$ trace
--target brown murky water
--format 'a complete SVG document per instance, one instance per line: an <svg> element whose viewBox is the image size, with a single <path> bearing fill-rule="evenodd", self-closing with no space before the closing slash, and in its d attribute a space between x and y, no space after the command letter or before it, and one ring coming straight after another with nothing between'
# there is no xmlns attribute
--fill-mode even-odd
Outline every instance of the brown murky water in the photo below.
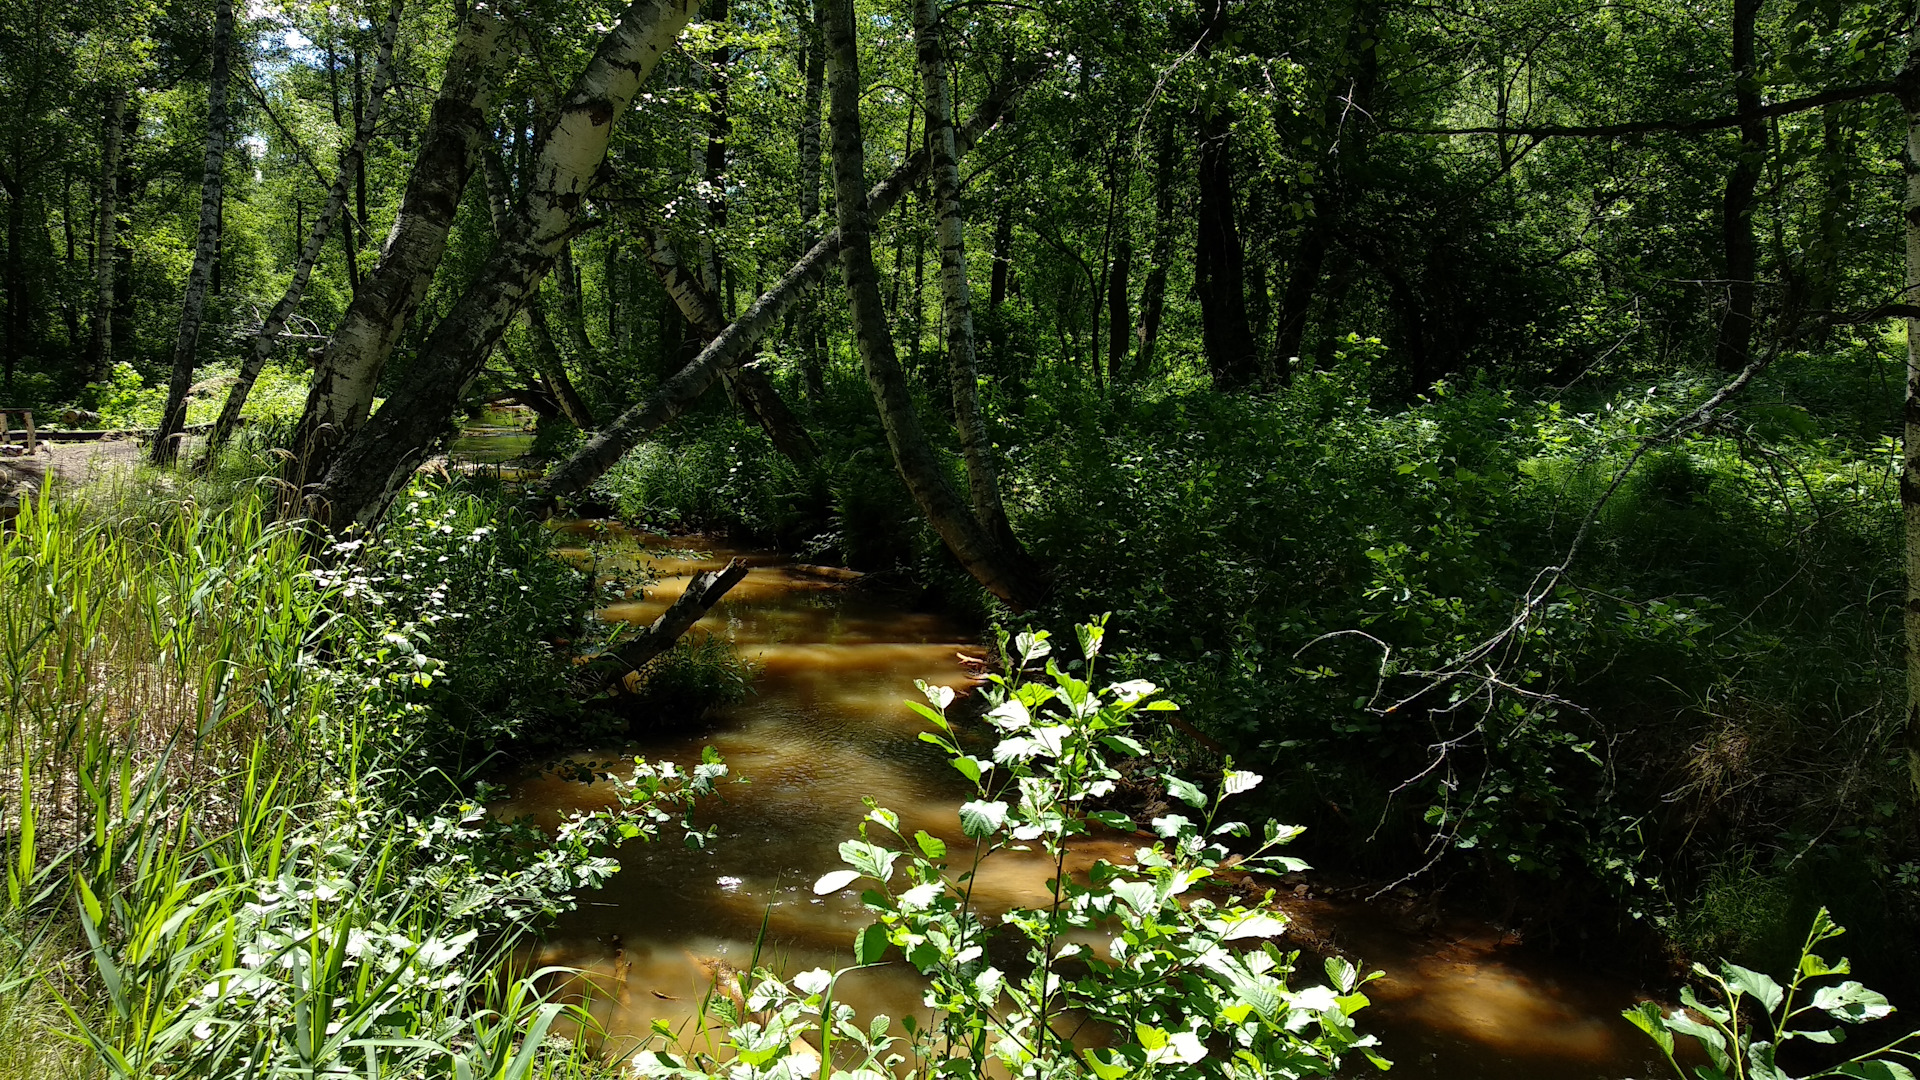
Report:
<svg viewBox="0 0 1920 1080"><path fill-rule="evenodd" d="M755 568L695 630L724 635L760 668L751 698L713 714L691 731L582 752L582 759L615 760L632 754L691 763L708 744L720 750L736 779L700 816L719 833L704 851L670 842L624 848L621 873L556 927L538 959L585 970L600 988L593 1007L618 1049L644 1038L657 1020L689 1036L714 979L754 964L755 939L766 929L760 963L792 971L851 964L851 936L870 920L851 896L814 897L811 884L839 865L837 844L853 835L868 796L900 814L905 825L956 840L961 781L935 749L916 740L921 722L902 705L919 679L960 689L971 685L977 646L941 617L898 609L845 585L847 575L695 538L639 540L681 549L654 561L661 580L640 599L606 608L604 618L649 621L679 594L689 575L743 554ZM1415 931L1382 910L1290 896L1285 903L1305 947L1331 944L1387 976L1369 989L1376 1005L1360 1015L1364 1028L1381 1034L1396 1076L1422 1078L1653 1078L1663 1067L1618 1013L1636 998L1631 988L1519 958L1514 943L1489 926L1462 921ZM520 781L500 814L531 814L552 826L573 810L605 805L606 787L542 773ZM911 968L897 963L841 983L841 996L865 1015L918 1010L919 989ZM979 874L975 891L999 906L1038 901L1047 874L1044 867L997 855ZM1088 857L1126 858L1133 844L1119 840Z"/></svg>

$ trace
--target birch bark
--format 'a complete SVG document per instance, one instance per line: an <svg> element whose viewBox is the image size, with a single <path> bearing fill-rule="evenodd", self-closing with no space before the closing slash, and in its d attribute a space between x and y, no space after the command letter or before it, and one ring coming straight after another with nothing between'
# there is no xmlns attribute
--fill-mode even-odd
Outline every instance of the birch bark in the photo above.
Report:
<svg viewBox="0 0 1920 1080"><path fill-rule="evenodd" d="M698 0L634 0L564 97L557 115L525 177L524 206L509 229L500 235L473 283L434 330L405 381L375 416L352 435L318 485L309 509L325 524L369 526L377 521L427 448L444 433L464 391L483 366L507 325L522 312L536 287L576 228L595 176L603 165L615 121L627 111L635 93L690 20Z"/></svg>
<svg viewBox="0 0 1920 1080"><path fill-rule="evenodd" d="M579 495L649 433L679 416L725 372L740 365L791 306L828 276L840 252L840 234L837 228L815 243L782 277L675 374L662 383L648 399L633 406L590 439L528 494L535 505L551 505L555 500ZM960 149L969 149L1004 116L1033 72L1027 71L1002 83L985 99L960 135ZM871 215L885 214L924 174L929 156L923 151L913 155L866 194Z"/></svg>
<svg viewBox="0 0 1920 1080"><path fill-rule="evenodd" d="M920 510L964 568L994 594L1016 608L1030 608L1044 593L1044 582L1017 552L1004 548L949 484L942 467L919 424L911 395L889 332L871 247L871 215L865 183L865 159L859 111L861 87L852 0L828 0L827 39L829 66L829 121L842 263L856 342L897 468Z"/></svg>
<svg viewBox="0 0 1920 1080"><path fill-rule="evenodd" d="M973 515L998 546L1013 554L1022 551L1008 523L999 489L992 447L978 404L978 367L965 243L966 223L960 196L960 180L950 81L941 25L940 0L914 0L916 58L925 98L925 117L940 263L947 359L956 430L967 475Z"/></svg>
<svg viewBox="0 0 1920 1080"><path fill-rule="evenodd" d="M800 464L813 460L817 452L810 437L763 372L747 361L733 365L721 373L742 408L767 434L779 452ZM646 229L648 261L669 297L702 342L710 343L728 328L718 298L704 283L685 272L670 241L660 229Z"/></svg>
<svg viewBox="0 0 1920 1080"><path fill-rule="evenodd" d="M113 364L113 311L115 299L116 265L120 245L118 235L118 193L127 92L117 84L107 89L102 132L102 147L95 245L95 292L87 366L89 383L102 384L110 380Z"/></svg>
<svg viewBox="0 0 1920 1080"><path fill-rule="evenodd" d="M448 234L471 173L477 145L487 126L486 114L499 68L505 58L505 18L496 4L469 4L454 45L395 220L375 267L364 277L343 318L324 347L314 371L308 401L294 440L298 455L289 478L300 484L323 475L339 446L365 421L384 362L426 293L446 247Z"/></svg>
<svg viewBox="0 0 1920 1080"><path fill-rule="evenodd" d="M391 78L391 61L405 0L390 0L387 18L381 30L369 100L363 108L355 101L357 123L354 140L342 153L326 201L308 233L294 264L292 276L280 300L264 319L211 432L200 464L204 466L229 438L254 385L279 336L302 297L333 226L343 215L350 183L359 175Z"/></svg>
<svg viewBox="0 0 1920 1080"><path fill-rule="evenodd" d="M188 278L174 350L168 398L149 455L155 465L169 465L178 453L178 434L184 425L187 396L196 364L197 347L204 316L204 300L213 275L219 240L228 121L227 96L234 18L232 0L216 0L208 94L208 128L204 151L200 217L194 260Z"/></svg>

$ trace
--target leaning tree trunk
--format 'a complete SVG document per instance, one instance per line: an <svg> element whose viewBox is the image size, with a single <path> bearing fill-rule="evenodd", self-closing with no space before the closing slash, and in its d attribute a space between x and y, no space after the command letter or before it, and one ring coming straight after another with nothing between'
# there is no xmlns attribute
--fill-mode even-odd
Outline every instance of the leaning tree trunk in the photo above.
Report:
<svg viewBox="0 0 1920 1080"><path fill-rule="evenodd" d="M529 334L533 342L536 372L548 388L558 413L581 430L590 430L593 424L592 416L567 374L563 358L554 340L543 299L537 286L529 298L526 312ZM514 227L511 188L502 156L495 146L487 146L481 152L482 171L493 226L499 235L507 235Z"/></svg>
<svg viewBox="0 0 1920 1080"><path fill-rule="evenodd" d="M333 225L342 217L348 196L349 186L359 171L376 125L391 75L391 59L405 0L389 0L388 18L381 31L369 101L363 109L356 103L357 126L353 143L342 152L328 196L295 261L292 276L278 304L267 314L210 434L201 464L207 464L231 435L253 387L280 334L301 299Z"/></svg>
<svg viewBox="0 0 1920 1080"><path fill-rule="evenodd" d="M1015 559L1024 561L1023 550L1008 523L999 488L992 449L978 403L978 365L965 246L966 224L960 197L961 190L951 89L938 0L915 0L914 11L917 61L925 96L925 113L941 270L941 285L954 421L968 480L973 515L997 545Z"/></svg>
<svg viewBox="0 0 1920 1080"><path fill-rule="evenodd" d="M809 463L818 455L813 441L762 370L748 363L731 364L721 372L744 412L764 430L778 451L796 463ZM645 229L648 260L662 286L688 324L701 341L709 344L728 328L718 299L701 281L686 273L670 241L661 229Z"/></svg>
<svg viewBox="0 0 1920 1080"><path fill-rule="evenodd" d="M205 144L200 217L194 260L188 278L173 356L173 368L166 405L149 454L155 465L171 464L178 451L177 436L184 426L187 397L193 375L207 289L212 278L219 238L228 122L227 89L234 18L232 0L216 0L208 94L208 130Z"/></svg>
<svg viewBox="0 0 1920 1080"><path fill-rule="evenodd" d="M579 495L651 432L682 414L725 372L740 366L792 305L828 276L840 253L840 234L837 228L815 243L782 277L675 374L662 383L648 399L633 406L590 439L529 493L533 505L550 505L559 499ZM1014 99L1036 71L1004 79L982 103L960 136L961 149L969 149L1008 112ZM913 154L866 195L871 216L884 214L924 175L929 156L923 151Z"/></svg>
<svg viewBox="0 0 1920 1080"><path fill-rule="evenodd" d="M525 174L524 208L495 245L472 284L433 331L404 383L339 452L316 491L311 510L324 522L339 527L377 522L425 450L444 433L467 387L482 368L507 325L523 311L530 296L576 228L594 178L604 163L612 130L663 53L670 48L691 17L697 0L636 0L623 13L565 97L544 142Z"/></svg>
<svg viewBox="0 0 1920 1080"><path fill-rule="evenodd" d="M1728 176L1724 194L1722 220L1728 300L1716 343L1716 362L1722 370L1736 372L1748 366L1754 324L1757 259L1752 217L1755 194L1767 149L1767 127L1758 114L1761 104L1755 57L1755 24L1761 0L1735 0L1732 33L1732 58L1740 136L1737 161Z"/></svg>
<svg viewBox="0 0 1920 1080"><path fill-rule="evenodd" d="M907 381L896 356L880 292L871 249L871 217L865 185L865 165L859 109L860 79L852 0L828 0L827 37L829 64L829 117L841 255L855 339L897 468L920 510L964 568L994 594L1016 608L1030 608L1045 592L1044 582L1020 552L1003 547L954 490L918 421Z"/></svg>
<svg viewBox="0 0 1920 1080"><path fill-rule="evenodd" d="M505 24L497 5L471 4L452 50L396 218L375 267L363 280L317 361L306 406L293 443L297 454L290 479L302 483L322 476L338 447L365 421L382 367L424 296L445 250L450 228L471 173L477 145L488 128L487 112L495 78L505 54Z"/></svg>
<svg viewBox="0 0 1920 1080"><path fill-rule="evenodd" d="M108 88L103 120L100 189L97 216L94 265L95 275L95 299L86 367L88 383L105 384L111 377L114 350L113 319L117 262L120 245L117 234L120 209L118 201L124 115L127 101L126 91L116 85Z"/></svg>

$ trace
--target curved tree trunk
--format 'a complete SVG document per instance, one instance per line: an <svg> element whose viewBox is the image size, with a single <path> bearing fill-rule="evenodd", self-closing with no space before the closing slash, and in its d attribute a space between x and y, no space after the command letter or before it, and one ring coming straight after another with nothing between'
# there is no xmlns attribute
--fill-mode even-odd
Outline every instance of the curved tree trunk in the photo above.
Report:
<svg viewBox="0 0 1920 1080"><path fill-rule="evenodd" d="M856 342L898 471L925 517L962 565L989 590L1016 608L1030 608L1045 592L1044 581L1019 553L1005 549L953 489L921 427L888 328L871 249L871 217L864 177L865 165L859 109L860 79L852 0L828 0L827 34L830 100L829 120L842 262Z"/></svg>
<svg viewBox="0 0 1920 1080"><path fill-rule="evenodd" d="M234 20L232 0L216 0L208 94L208 129L204 151L200 220L194 260L188 279L173 355L173 366L167 401L149 456L156 465L170 464L178 452L178 435L184 426L187 396L196 364L197 347L204 316L204 299L213 276L219 240L228 124L227 93Z"/></svg>
<svg viewBox="0 0 1920 1080"><path fill-rule="evenodd" d="M961 203L957 145L946 54L941 38L939 0L915 0L914 12L917 61L925 96L925 111L939 253L947 355L956 430L966 470L973 515L1000 547L1013 554L1023 552L1006 519L990 443L978 404L978 365L965 246L966 223Z"/></svg>
<svg viewBox="0 0 1920 1080"><path fill-rule="evenodd" d="M546 313L544 300L536 286L529 300L526 312L529 334L533 341L536 372L547 388L557 413L582 430L590 429L594 421L567 374L564 361L556 345ZM514 227L511 190L503 159L497 148L490 145L481 150L482 172L487 193L491 220L497 233L507 235ZM509 364L518 362L508 353Z"/></svg>
<svg viewBox="0 0 1920 1080"><path fill-rule="evenodd" d="M387 20L381 31L370 97L363 109L356 100L354 112L357 120L354 142L342 152L328 196L295 261L292 276L280 300L264 319L208 438L202 465L206 464L230 436L253 387L283 328L299 303L333 226L343 215L350 183L359 175L391 77L391 59L405 0L390 0ZM342 240L350 245L350 224Z"/></svg>
<svg viewBox="0 0 1920 1080"><path fill-rule="evenodd" d="M504 22L496 5L470 5L456 40L391 232L374 269L366 275L316 364L306 408L295 436L294 480L301 482L324 475L336 449L363 423L370 409L378 377L396 342L425 295L444 252L449 231L471 173L476 148L487 127L486 114L496 75L504 58Z"/></svg>
<svg viewBox="0 0 1920 1080"><path fill-rule="evenodd" d="M525 174L524 209L497 241L473 283L434 330L404 383L336 456L314 494L311 508L318 519L335 527L376 522L426 449L445 432L463 393L485 363L507 325L523 311L535 288L575 229L594 178L605 161L612 130L663 53L670 48L691 17L697 0L634 0L565 96L550 130Z"/></svg>
<svg viewBox="0 0 1920 1080"><path fill-rule="evenodd" d="M818 241L776 282L678 372L661 384L646 401L634 405L582 446L528 494L535 505L551 505L555 500L579 495L652 431L682 414L725 372L741 365L790 307L828 276L840 253L840 234L837 228ZM1005 115L1034 70L1004 81L982 103L960 136L960 149L968 150ZM924 151L913 155L867 193L868 209L874 217L889 211L925 171L928 159Z"/></svg>
<svg viewBox="0 0 1920 1080"><path fill-rule="evenodd" d="M749 361L734 364L721 372L743 411L766 432L778 451L797 463L811 462L818 454L811 438L765 375ZM657 227L642 230L648 244L648 260L663 288L699 339L709 344L728 328L717 298L704 284L685 272L669 239Z"/></svg>

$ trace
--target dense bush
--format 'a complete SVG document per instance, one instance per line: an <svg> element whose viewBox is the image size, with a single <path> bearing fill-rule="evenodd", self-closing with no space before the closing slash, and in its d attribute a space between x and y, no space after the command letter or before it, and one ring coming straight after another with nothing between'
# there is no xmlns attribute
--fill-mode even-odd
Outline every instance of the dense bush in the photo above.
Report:
<svg viewBox="0 0 1920 1080"><path fill-rule="evenodd" d="M1690 374L1554 393L1444 382L1410 405L1389 404L1372 379L1385 358L1379 343L1349 338L1336 363L1270 395L1225 395L1177 378L1107 394L1073 371L1051 371L1014 410L995 383L1004 488L1019 533L1054 574L1055 595L1036 619L1059 630L1094 613L1113 612L1115 662L1152 673L1185 701L1193 729L1240 760L1271 767L1270 809L1303 822L1350 867L1390 878L1426 867L1438 882L1467 881L1577 934L1653 917L1686 948L1743 955L1785 951L1819 899L1872 930L1905 911L1901 881L1914 875L1915 837L1888 796L1899 782L1888 738L1898 719L1898 525L1893 473L1898 374L1886 343L1860 340L1827 356L1788 356L1710 418L1693 416L1719 380ZM812 412L831 504L801 497L818 486L736 420L700 415L632 454L604 483L623 513L644 521L733 529L771 542L820 536L813 553L906 574L956 611L996 613L912 513L860 385L841 371Z"/></svg>

